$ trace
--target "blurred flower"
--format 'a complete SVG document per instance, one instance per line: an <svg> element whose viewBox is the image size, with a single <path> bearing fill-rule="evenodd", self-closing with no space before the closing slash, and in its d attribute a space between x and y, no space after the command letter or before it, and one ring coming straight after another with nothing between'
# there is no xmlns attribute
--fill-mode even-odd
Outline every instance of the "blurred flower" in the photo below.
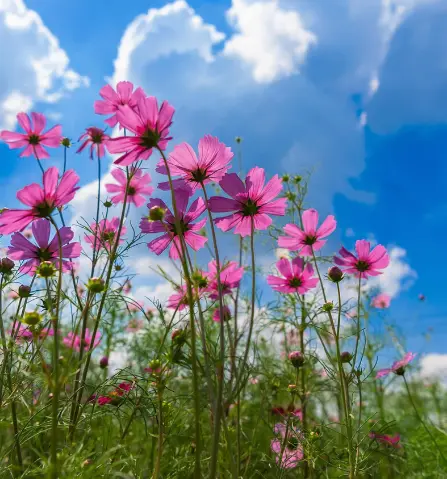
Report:
<svg viewBox="0 0 447 479"><path fill-rule="evenodd" d="M77 153L82 152L89 144L90 150L90 158L93 159L94 152L98 156L96 157L101 158L105 156L107 143L111 138L107 135L106 135L103 129L95 127L86 128L86 132L80 136L79 141L83 141L79 148L78 147Z"/></svg>
<svg viewBox="0 0 447 479"><path fill-rule="evenodd" d="M221 322L220 311L220 307L217 307L214 311L212 317L213 321L220 323ZM224 304L223 309L224 317L224 321L227 321L231 319L231 312L227 305L226 307Z"/></svg>
<svg viewBox="0 0 447 479"><path fill-rule="evenodd" d="M383 434L379 434L372 431L368 434L368 435L370 439L375 440L380 443L397 449L401 448L400 439L400 435L398 435L398 434L394 436Z"/></svg>
<svg viewBox="0 0 447 479"><path fill-rule="evenodd" d="M271 448L274 453L276 453L276 461L279 466L284 469L291 469L297 467L299 462L303 459L304 454L300 439L297 431L295 431L293 427L289 427L286 435L286 426L281 423L275 425L274 432L280 436L271 441Z"/></svg>
<svg viewBox="0 0 447 479"><path fill-rule="evenodd" d="M373 298L371 304L374 307L378 309L385 309L389 308L391 300L391 298L388 294L384 293L382 293Z"/></svg>
<svg viewBox="0 0 447 479"><path fill-rule="evenodd" d="M77 335L76 336L73 332L69 332L67 336L63 338L63 342L66 346L79 352L81 347L81 336ZM88 351L91 345L93 338L88 328L86 328L85 332L85 336L83 344L84 351ZM101 333L97 332L93 346L94 349L100 344L101 338Z"/></svg>
<svg viewBox="0 0 447 479"><path fill-rule="evenodd" d="M386 376L392 372L398 375L404 375L405 367L415 358L416 354L414 353L408 352L402 360L397 361L392 364L391 368L382 369L378 371L376 375L376 379Z"/></svg>
<svg viewBox="0 0 447 479"><path fill-rule="evenodd" d="M104 248L110 252L116 239L116 236L118 232L120 220L117 216L109 220L105 218L98 223L93 223L89 226L94 234L89 235L85 235L85 240L96 250L101 250L99 249ZM123 242L122 236L126 234L127 228L123 225L121 229L121 233L119 243Z"/></svg>
<svg viewBox="0 0 447 479"><path fill-rule="evenodd" d="M132 203L137 207L142 206L146 200L145 196L151 195L154 190L154 188L148 185L151 183L151 177L148 173L144 174L143 170L139 169L131 169L130 174L130 179L129 183L126 175L123 170L116 168L111 171L112 175L119 184L107 183L105 186L108 193L117 193L110 199L114 204L123 203L127 193L126 201Z"/></svg>

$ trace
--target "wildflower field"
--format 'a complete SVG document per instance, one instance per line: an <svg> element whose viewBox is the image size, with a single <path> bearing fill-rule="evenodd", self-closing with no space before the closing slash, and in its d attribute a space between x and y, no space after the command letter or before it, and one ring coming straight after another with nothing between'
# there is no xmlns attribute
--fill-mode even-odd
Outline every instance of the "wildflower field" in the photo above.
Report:
<svg viewBox="0 0 447 479"><path fill-rule="evenodd" d="M87 127L76 146L77 153L87 152L98 169L98 193L89 217L73 225L69 209L81 182L71 142L59 124L49 128L43 113L17 114L19 132L1 131L0 138L33 169L36 181L17 190L21 208L4 208L0 215L0 232L6 245L0 261L0 327L1 331L0 410L0 477L127 478L427 478L447 477L447 405L443 383L426 383L418 373L418 355L407 349L392 321L390 295L368 285L372 278L384 273L391 262L386 248L359 237L353 250L331 251L325 243L338 226L334 215L322 219L306 198L313 179L292 174L270 177L251 159L244 157L241 137L229 146L205 131L197 146L178 142L169 135L172 121L183 121L169 102L159 101L128 81L102 87L93 109L115 131L110 137L102 127ZM171 284L174 292L163 303L155 297L134 297L132 287L136 274L126 263L134 247L145 243L155 270ZM112 181L101 186L101 162L107 154L113 154ZM262 244L271 246L270 274L257 263L257 249ZM63 170L45 164L56 149L63 152ZM173 267L170 273L157 265L157 257L168 257ZM130 210L141 208L140 224L128 220ZM110 358L118 353L127 358L112 369ZM262 290L269 287L272 299L264 302ZM381 356L394 357L385 369ZM149 164L157 165L152 175L146 171Z"/></svg>

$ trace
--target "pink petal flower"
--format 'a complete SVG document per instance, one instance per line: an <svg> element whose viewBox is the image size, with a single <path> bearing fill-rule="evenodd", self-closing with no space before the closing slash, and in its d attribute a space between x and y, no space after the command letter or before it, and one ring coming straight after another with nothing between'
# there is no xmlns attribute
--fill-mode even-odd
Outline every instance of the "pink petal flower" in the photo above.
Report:
<svg viewBox="0 0 447 479"><path fill-rule="evenodd" d="M378 309L385 309L389 308L391 300L391 297L387 294L385 292L374 297L371 303L372 306Z"/></svg>
<svg viewBox="0 0 447 479"><path fill-rule="evenodd" d="M268 215L284 216L286 208L286 198L275 199L282 189L282 182L276 174L265 186L265 171L261 168L255 167L248 172L245 183L235 174L226 174L219 183L222 188L232 199L217 197L211 197L209 201L210 210L217 213L226 212L232 212L231 215L215 219L215 224L223 231L228 231L234 228L236 234L243 236L251 236L252 229L261 230L267 229L272 221Z"/></svg>
<svg viewBox="0 0 447 479"><path fill-rule="evenodd" d="M317 286L318 282L318 278L312 276L314 272L312 267L309 262L304 268L304 262L301 257L296 257L291 261L285 258L281 258L276 265L279 271L283 277L280 277L271 275L267 276L267 283L276 291L289 294L294 293L303 294Z"/></svg>
<svg viewBox="0 0 447 479"><path fill-rule="evenodd" d="M111 251L116 239L118 232L120 221L119 217L115 217L110 220L106 219L101 220L98 224L94 223L90 225L93 234L89 235L85 235L85 239L96 251L104 248L109 251ZM123 225L121 229L119 241L120 245L123 241L123 236L127 233L127 228Z"/></svg>
<svg viewBox="0 0 447 479"><path fill-rule="evenodd" d="M82 142L76 153L82 152L88 145L90 149L90 158L93 159L93 154L95 153L99 159L105 155L105 148L110 138L108 135L106 135L103 129L95 127L86 128L86 132L80 136L79 141Z"/></svg>
<svg viewBox="0 0 447 479"><path fill-rule="evenodd" d="M129 185L126 175L123 170L117 168L111 171L112 175L119 184L108 183L105 186L108 193L118 193L114 196L112 196L111 201L116 204L124 202L125 195L127 190L127 201L132 203L137 207L141 207L145 202L145 197L151 195L154 189L149 185L151 182L151 177L148 173L144 174L143 170L139 169L131 169Z"/></svg>
<svg viewBox="0 0 447 479"><path fill-rule="evenodd" d="M31 115L32 121L26 113L18 113L17 120L19 124L25 132L25 134L17 133L5 130L0 132L0 138L7 143L10 149L25 148L19 156L23 157L33 156L37 159L42 159L49 158L49 153L41 146L54 147L59 147L62 137L62 130L60 125L56 125L45 133L43 131L46 125L46 119L43 114L32 112Z"/></svg>

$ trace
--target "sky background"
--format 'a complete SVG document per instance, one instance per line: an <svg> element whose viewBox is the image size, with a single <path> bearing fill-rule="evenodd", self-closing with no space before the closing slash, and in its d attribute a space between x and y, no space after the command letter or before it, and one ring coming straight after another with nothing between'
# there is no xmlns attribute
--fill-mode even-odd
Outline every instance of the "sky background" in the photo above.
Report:
<svg viewBox="0 0 447 479"><path fill-rule="evenodd" d="M393 263L377 285L394 297L389 314L406 336L409 349L426 355L423 365L427 370L440 369L447 373L447 316L445 312L445 261L442 250L447 231L447 163L447 2L440 0L301 0L156 1L78 0L61 4L60 0L0 0L0 128L14 129L16 112L37 110L48 115L50 123L62 122L65 135L75 140L86 126L103 126L102 119L93 114L93 103L104 83L129 79L148 93L169 101L176 109L172 133L176 142L187 141L195 146L202 135L213 134L232 147L236 136L243 137L244 170L255 165L264 167L269 175L312 171L308 205L317 208L322 215L335 214L339 227L328 243L327 251L335 251L343 244L351 249L356 239L369 238L390 248ZM22 159L1 144L0 205L14 206L16 190L38 178L38 166L30 159ZM75 155L75 148L70 150L69 165L79 171L83 187L72 206L74 219L89 215L96 201L95 166L86 155ZM166 286L148 270L154 259L143 247L138 250L133 264L142 277L137 295L166 295ZM268 265L274 263L274 251L261 250L260 261ZM46 163L61 165L62 149ZM145 211L132 212L135 225ZM429 342L425 335L429 327L433 329ZM425 303L418 300L419 292L426 296ZM156 259L168 267L166 258Z"/></svg>

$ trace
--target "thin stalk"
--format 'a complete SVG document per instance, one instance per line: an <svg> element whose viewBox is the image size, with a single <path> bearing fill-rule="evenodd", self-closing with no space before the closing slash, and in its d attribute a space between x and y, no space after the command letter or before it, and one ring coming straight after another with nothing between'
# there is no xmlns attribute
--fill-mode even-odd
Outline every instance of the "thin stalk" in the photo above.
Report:
<svg viewBox="0 0 447 479"><path fill-rule="evenodd" d="M219 363L217 369L217 394L214 411L214 429L212 447L211 463L210 468L210 478L212 479L216 476L220 434L221 420L221 415L223 399L224 373L225 351L225 332L224 309L220 274L221 272L219 254L216 235L212 215L209 206L208 197L205 186L202 181L202 188L209 219L216 261L216 275L218 290L220 321L220 336L219 347L220 345Z"/></svg>
<svg viewBox="0 0 447 479"><path fill-rule="evenodd" d="M405 375L401 376L403 377L407 393L410 401L414 410L415 414L419 421L423 426L426 431L430 437L434 445L438 451L445 464L447 465L447 460L442 451L435 438L426 424L419 413L417 408L414 402L409 386L407 381Z"/></svg>
<svg viewBox="0 0 447 479"><path fill-rule="evenodd" d="M163 452L163 402L162 397L163 399L162 391L158 390L158 431L157 452L157 456L154 470L152 478L154 479L158 479L160 474L161 460ZM159 383L158 388L163 387Z"/></svg>
<svg viewBox="0 0 447 479"><path fill-rule="evenodd" d="M0 327L2 343L3 353L3 359L5 362L8 385L9 389L13 392L11 373L11 371L7 363L9 354L7 344L5 331L4 327L3 316L3 285L4 277L2 274L0 282ZM14 399L12 399L11 404L11 409L13 424L15 447L16 447L17 461L21 472L23 469L23 463L20 442L19 435L17 414L16 403Z"/></svg>
<svg viewBox="0 0 447 479"><path fill-rule="evenodd" d="M53 366L54 379L53 384L52 413L52 434L51 449L52 477L57 478L58 476L57 454L58 438L58 419L59 397L59 343L58 332L60 309L60 305L62 285L62 270L63 266L62 257L62 241L58 227L53 218L49 218L56 231L58 242L59 261L58 270L58 277L56 293L56 310L54 316L53 313L52 301L50 301L51 306L54 335Z"/></svg>
<svg viewBox="0 0 447 479"><path fill-rule="evenodd" d="M99 217L100 205L101 183L101 163L100 156L99 143L97 149L98 171L98 189L97 194L98 194L96 210L95 226L94 237L93 249L92 258L92 265L90 277L93 277L96 265L96 262L99 255L99 251L96 251L97 243L97 236L99 233Z"/></svg>
<svg viewBox="0 0 447 479"><path fill-rule="evenodd" d="M301 403L302 421L302 425L304 433L308 432L307 431L307 409L306 386L306 370L305 366L300 368L301 390L301 397L300 395ZM303 299L301 306L301 322L299 331L300 335L300 351L303 356L305 356L305 352L304 334L306 327L306 314L304 306L304 294ZM304 463L304 468L303 473L305 478L309 477L309 464L304 455L303 457ZM298 376L298 370L297 373Z"/></svg>

